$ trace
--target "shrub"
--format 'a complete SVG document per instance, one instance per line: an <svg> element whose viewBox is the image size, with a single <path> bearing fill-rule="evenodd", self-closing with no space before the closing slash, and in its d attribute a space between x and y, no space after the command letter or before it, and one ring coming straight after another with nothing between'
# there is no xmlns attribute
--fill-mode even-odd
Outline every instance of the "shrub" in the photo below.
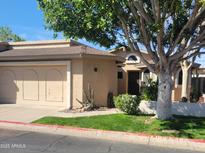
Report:
<svg viewBox="0 0 205 154"><path fill-rule="evenodd" d="M141 98L142 100L151 101L157 101L158 91L158 82L154 81L153 81L150 79L149 79L147 84L143 87L142 88Z"/></svg>
<svg viewBox="0 0 205 154"><path fill-rule="evenodd" d="M193 88L191 93L190 94L190 102L195 103L199 101L199 99L202 95L202 94L198 89L194 88Z"/></svg>
<svg viewBox="0 0 205 154"><path fill-rule="evenodd" d="M116 107L122 111L126 113L131 115L135 115L139 113L138 107L141 100L140 101L140 97L130 95L126 94L122 94L124 95L120 95L116 97L114 97L114 102Z"/></svg>
<svg viewBox="0 0 205 154"><path fill-rule="evenodd" d="M81 109L81 111L91 111L97 108L96 104L95 106L94 91L90 85L89 83L87 89L88 90L83 90L84 94L83 92L84 96L84 99L85 100L81 101L77 99L76 100L83 106L79 109Z"/></svg>

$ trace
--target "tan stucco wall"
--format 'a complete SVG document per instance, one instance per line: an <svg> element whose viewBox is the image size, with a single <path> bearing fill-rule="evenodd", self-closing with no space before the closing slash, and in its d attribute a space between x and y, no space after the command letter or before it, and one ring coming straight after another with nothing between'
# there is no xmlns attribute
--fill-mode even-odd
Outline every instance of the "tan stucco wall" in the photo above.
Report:
<svg viewBox="0 0 205 154"><path fill-rule="evenodd" d="M181 68L176 72L175 76L172 77L174 81L174 87L172 91L172 100L175 101L181 101L182 97L181 94L182 96L182 85L179 85L178 82L179 78L179 74L181 70ZM190 95L190 94L192 86L191 88L191 70L189 73L188 86L188 91L187 89L188 96L188 100Z"/></svg>
<svg viewBox="0 0 205 154"><path fill-rule="evenodd" d="M175 87L174 88L172 91L172 100L175 101L181 101L182 97L181 98L182 87L183 86L179 85ZM188 94L190 94L191 90L191 86L189 84L188 90Z"/></svg>
<svg viewBox="0 0 205 154"><path fill-rule="evenodd" d="M128 92L128 72L131 71L136 71L140 73L139 85L140 84L141 86L141 82L142 74L141 74L145 67L141 62L140 60L139 63L127 63L127 62L126 60L121 68L118 68L118 72L123 72L123 78L118 80L118 94L124 94ZM121 57L127 58L125 57L127 57L131 54L135 54L137 56L136 54L128 51L124 52L126 51L119 51L115 52L115 54Z"/></svg>
<svg viewBox="0 0 205 154"><path fill-rule="evenodd" d="M114 95L117 95L117 67L115 63L115 60L95 59L91 58L93 59L88 59L72 60L72 107L75 108L81 107L81 105L76 99L83 101L84 97L83 96L84 91L87 91L88 87L88 83L94 91L94 95L95 101L97 106L106 106L107 104L107 94L112 91ZM97 68L97 72L94 71L95 68Z"/></svg>
<svg viewBox="0 0 205 154"><path fill-rule="evenodd" d="M143 73L142 71L148 68L141 63L127 63L127 61L125 61L124 66L122 68L118 68L118 72L119 71L123 72L123 79L119 79L118 82L118 93L120 94L127 93L128 85L128 72L131 71L136 71L140 72L140 78L142 82L143 80ZM175 77L173 77L175 84L172 93L172 99L173 101L177 101L181 100L181 93L182 89L181 85L179 85L177 84L178 78L177 80L178 76L180 70L178 70L178 72L175 79ZM125 58L130 55L131 52L127 51L119 50L120 51L115 51L114 54ZM188 92L188 96L190 95L191 89L191 74L189 74L190 78L189 79ZM155 81L157 80L157 76L155 74L151 73L150 74L150 78L154 80ZM202 75L203 74L205 74L205 68L203 68L198 70L198 73Z"/></svg>
<svg viewBox="0 0 205 154"><path fill-rule="evenodd" d="M124 70L129 71L140 71L142 69L138 67L137 64L133 63L134 64L126 64L123 68Z"/></svg>
<svg viewBox="0 0 205 154"><path fill-rule="evenodd" d="M71 65L71 82L72 80L71 89L71 96L72 108L76 108L81 107L80 103L76 100L82 101L83 99L83 60L81 59L79 60L72 60Z"/></svg>
<svg viewBox="0 0 205 154"><path fill-rule="evenodd" d="M122 68L118 68L118 72L122 72L123 74L123 78L122 79L118 79L118 94L123 94L127 93L127 71L124 67Z"/></svg>
<svg viewBox="0 0 205 154"><path fill-rule="evenodd" d="M87 90L88 88L88 83L94 91L94 93L95 101L97 106L107 106L107 96L109 92L111 92L115 95L117 95L117 67L115 61L115 60L95 59L84 59L83 64L83 71L84 75L83 82L84 90ZM94 68L95 69L96 67L97 71L95 72Z"/></svg>
<svg viewBox="0 0 205 154"><path fill-rule="evenodd" d="M71 101L71 106L72 108L76 108L81 107L81 104L76 100L83 101L83 90L87 89L88 84L90 84L94 90L95 96L96 105L101 106L107 106L107 96L108 92L112 92L115 96L117 93L117 67L114 59L110 60L100 59L93 59L76 59L71 61L71 73L70 73L68 68L67 63L60 65L54 65L54 62L50 62L51 67L48 63L43 65L40 63L28 63L18 63L18 66L14 66L9 63L9 66L0 66L0 103L9 103L43 105L66 107L70 106L67 104ZM68 85L71 85L71 100L68 97L70 92ZM96 73L94 70L94 67L98 69ZM71 80L68 75L72 74L71 75Z"/></svg>

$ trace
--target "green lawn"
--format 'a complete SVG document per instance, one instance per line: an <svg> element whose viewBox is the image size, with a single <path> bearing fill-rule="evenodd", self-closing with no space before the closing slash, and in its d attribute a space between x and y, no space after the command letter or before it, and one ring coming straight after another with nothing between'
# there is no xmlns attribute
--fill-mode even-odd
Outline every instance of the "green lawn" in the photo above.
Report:
<svg viewBox="0 0 205 154"><path fill-rule="evenodd" d="M57 125L73 126L85 128L90 128L106 130L120 131L131 132L141 132L158 135L167 136L171 136L189 138L205 139L205 118L182 117L175 117L175 120L163 121L153 119L152 120L150 116L133 116L122 114L115 114L111 115L103 115L86 117L70 118L47 117L38 120L33 122L34 123L46 124ZM163 130L176 130L178 131L171 133L166 133L161 131Z"/></svg>

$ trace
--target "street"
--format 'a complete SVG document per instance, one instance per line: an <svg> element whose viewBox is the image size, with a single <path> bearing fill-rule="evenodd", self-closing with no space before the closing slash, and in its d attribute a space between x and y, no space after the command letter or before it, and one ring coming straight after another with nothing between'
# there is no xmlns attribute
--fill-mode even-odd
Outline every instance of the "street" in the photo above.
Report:
<svg viewBox="0 0 205 154"><path fill-rule="evenodd" d="M134 144L122 142L109 141L105 140L100 140L67 136L48 134L38 133L34 132L22 131L10 130L0 129L0 152L11 152L9 153L16 152L57 152L61 153L66 152L68 153L73 152L73 153L78 152L83 153L102 152L100 153L109 152L114 152L118 153L129 152L127 153L136 152L134 153L143 152L147 153L150 152L159 152L157 153L166 152L196 152L198 151L180 150L167 148L155 147L147 145Z"/></svg>

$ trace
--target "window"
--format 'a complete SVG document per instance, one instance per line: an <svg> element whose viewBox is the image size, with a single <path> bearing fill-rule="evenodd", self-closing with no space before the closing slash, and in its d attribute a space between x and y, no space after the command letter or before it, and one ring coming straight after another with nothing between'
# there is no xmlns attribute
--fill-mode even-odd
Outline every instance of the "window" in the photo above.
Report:
<svg viewBox="0 0 205 154"><path fill-rule="evenodd" d="M183 76L182 69L179 73L178 78L178 85L182 85L182 80Z"/></svg>
<svg viewBox="0 0 205 154"><path fill-rule="evenodd" d="M132 55L128 57L128 60L131 61L137 61L138 60L136 56Z"/></svg>
<svg viewBox="0 0 205 154"><path fill-rule="evenodd" d="M126 59L126 63L140 63L140 58L134 54L131 54L127 56Z"/></svg>
<svg viewBox="0 0 205 154"><path fill-rule="evenodd" d="M123 72L118 72L118 79L123 79Z"/></svg>

